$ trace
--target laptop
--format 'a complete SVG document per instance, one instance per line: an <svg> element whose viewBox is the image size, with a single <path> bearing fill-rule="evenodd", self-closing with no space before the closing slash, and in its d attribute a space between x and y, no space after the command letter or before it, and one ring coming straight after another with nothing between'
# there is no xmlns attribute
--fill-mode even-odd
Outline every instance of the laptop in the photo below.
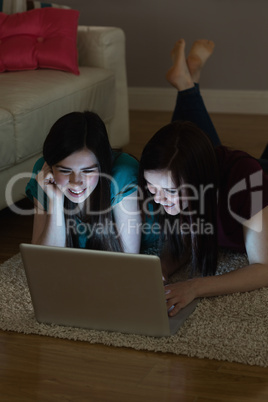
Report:
<svg viewBox="0 0 268 402"><path fill-rule="evenodd" d="M199 300L195 300L183 309L174 317L168 317L163 285L160 260L158 256L81 249L21 244L20 249L25 270L35 315L38 322L98 330L113 331L159 337L175 334L184 322L194 310Z"/></svg>

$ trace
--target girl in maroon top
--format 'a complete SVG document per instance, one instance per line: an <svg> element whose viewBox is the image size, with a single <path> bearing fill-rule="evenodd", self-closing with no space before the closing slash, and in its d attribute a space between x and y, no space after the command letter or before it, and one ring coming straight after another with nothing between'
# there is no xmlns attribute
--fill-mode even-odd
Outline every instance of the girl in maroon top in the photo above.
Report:
<svg viewBox="0 0 268 402"><path fill-rule="evenodd" d="M199 40L194 43L186 60L185 55L185 40L179 40L172 51L173 65L167 73L167 80L179 91L172 122L158 131L144 148L140 163L140 184L145 196L143 207L152 203L156 221L161 227L160 245L163 276L167 280L172 273L185 267L186 263L190 263L192 270L189 280L165 285L168 313L173 316L195 298L247 291L268 286L268 178L258 161L243 151L234 151L222 146L201 97L198 84L201 70L214 48L213 41ZM218 246L247 253L249 265L243 268L223 275L215 276L217 262Z"/></svg>

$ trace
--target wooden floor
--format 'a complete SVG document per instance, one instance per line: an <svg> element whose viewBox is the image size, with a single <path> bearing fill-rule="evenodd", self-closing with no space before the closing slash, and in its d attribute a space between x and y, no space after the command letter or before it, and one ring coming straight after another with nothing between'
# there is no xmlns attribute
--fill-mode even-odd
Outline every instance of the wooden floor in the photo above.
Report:
<svg viewBox="0 0 268 402"><path fill-rule="evenodd" d="M78 401L108 402L177 401L197 402L222 401L245 402L268 401L268 369L258 367L205 359L189 358L184 356L138 351L125 348L117 348L39 336L20 334L0 331L0 400L4 402L16 401L20 402L33 401ZM247 116L213 115L213 120L224 144L245 150L257 157L260 155L268 140L268 116ZM29 242L31 238L32 216L16 216L8 210L2 210L0 214L0 264L19 251L18 247L21 242ZM170 113L140 112L130 113L131 131L131 142L126 149L139 158L142 147L155 131L170 120ZM26 200L19 205L25 209L32 207Z"/></svg>
<svg viewBox="0 0 268 402"><path fill-rule="evenodd" d="M258 159L268 142L268 115L232 115L215 113L211 115L213 123L223 144L232 148L239 149L248 152ZM168 112L138 111L132 111L130 114L130 128L131 140L129 144L125 149L139 158L144 145L158 129L170 122L172 114Z"/></svg>

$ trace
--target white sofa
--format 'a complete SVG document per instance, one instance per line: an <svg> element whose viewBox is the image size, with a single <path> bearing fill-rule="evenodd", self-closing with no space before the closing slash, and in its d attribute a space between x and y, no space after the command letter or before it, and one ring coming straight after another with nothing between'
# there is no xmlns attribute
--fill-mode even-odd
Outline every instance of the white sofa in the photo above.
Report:
<svg viewBox="0 0 268 402"><path fill-rule="evenodd" d="M113 148L120 148L129 142L128 102L125 57L125 38L124 33L120 28L107 27L79 26L77 42L78 47L80 76L61 71L40 69L28 71L0 73L0 186L2 190L0 194L0 210L25 197L24 190L34 163L41 154L44 140L51 126L58 118L67 113L74 111L92 110L99 114L106 124L110 141Z"/></svg>

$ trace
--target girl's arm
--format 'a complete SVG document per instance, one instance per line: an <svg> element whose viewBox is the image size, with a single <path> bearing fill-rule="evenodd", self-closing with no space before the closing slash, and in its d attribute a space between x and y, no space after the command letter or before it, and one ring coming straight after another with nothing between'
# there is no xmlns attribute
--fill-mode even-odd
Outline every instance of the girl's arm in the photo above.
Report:
<svg viewBox="0 0 268 402"><path fill-rule="evenodd" d="M35 244L57 246L64 247L66 244L66 233L64 215L63 204L64 198L63 193L59 190L54 182L54 179L51 171L47 164L45 163L41 171L36 177L38 183L48 196L48 211L46 211L38 200L34 198L35 211L33 228L32 243Z"/></svg>
<svg viewBox="0 0 268 402"><path fill-rule="evenodd" d="M221 275L208 277L196 278L183 282L178 282L174 284L165 286L167 302L167 309L174 305L175 306L170 315L175 315L180 309L184 307L197 297L204 297L215 296L239 292L244 292L253 290L268 286L268 206L243 224L245 245L249 261L249 265L234 271Z"/></svg>
<svg viewBox="0 0 268 402"><path fill-rule="evenodd" d="M48 212L45 211L40 203L34 198L35 211L33 227L32 244L47 245L54 246L65 247L66 243L66 234L65 223L64 219L63 208L61 210L54 208L49 208Z"/></svg>
<svg viewBox="0 0 268 402"><path fill-rule="evenodd" d="M133 253L139 253L140 249L141 235L141 216L138 203L138 199L137 190L123 199L113 207L113 211L116 225L118 230L123 247L124 252Z"/></svg>

